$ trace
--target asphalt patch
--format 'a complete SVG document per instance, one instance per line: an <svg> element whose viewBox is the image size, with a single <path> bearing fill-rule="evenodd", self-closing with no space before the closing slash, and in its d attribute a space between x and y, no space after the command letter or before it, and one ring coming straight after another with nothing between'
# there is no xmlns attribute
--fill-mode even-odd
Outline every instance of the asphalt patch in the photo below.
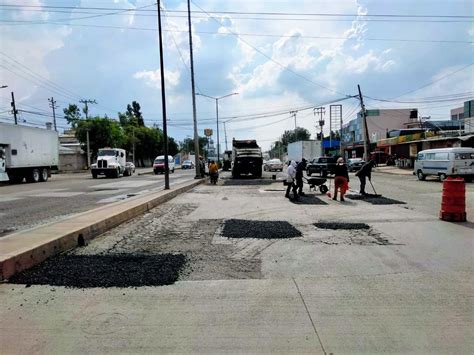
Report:
<svg viewBox="0 0 474 355"><path fill-rule="evenodd" d="M337 222L320 222L313 224L318 228L325 229L338 230L342 229L343 230L366 230L370 229L370 225L363 223L357 223Z"/></svg>
<svg viewBox="0 0 474 355"><path fill-rule="evenodd" d="M299 237L303 236L301 232L286 221L259 221L235 219L229 219L224 222L224 226L222 230L222 236L228 238L246 238L269 239L282 239Z"/></svg>
<svg viewBox="0 0 474 355"><path fill-rule="evenodd" d="M14 228L8 228L4 229L0 229L0 237L3 237L11 233L16 231L16 229Z"/></svg>
<svg viewBox="0 0 474 355"><path fill-rule="evenodd" d="M396 200L377 195L371 195L369 194L367 195L350 194L344 196L352 200L361 200L370 203L374 205L382 205L401 204L406 204L406 202Z"/></svg>
<svg viewBox="0 0 474 355"><path fill-rule="evenodd" d="M224 180L224 186L245 186L264 185L269 185L275 182L274 180L254 179L226 179L228 180Z"/></svg>
<svg viewBox="0 0 474 355"><path fill-rule="evenodd" d="M303 196L298 196L300 197L296 200L292 198L291 197L290 201L295 204L310 205L326 205L328 204L316 196L314 195L309 195L307 194Z"/></svg>
<svg viewBox="0 0 474 355"><path fill-rule="evenodd" d="M9 281L12 284L41 285L62 286L79 288L108 287L132 287L169 285L174 283L178 280L180 272L186 263L186 257L182 254L134 255L127 254L107 255L77 255L61 254L50 258L38 265L13 276Z"/></svg>

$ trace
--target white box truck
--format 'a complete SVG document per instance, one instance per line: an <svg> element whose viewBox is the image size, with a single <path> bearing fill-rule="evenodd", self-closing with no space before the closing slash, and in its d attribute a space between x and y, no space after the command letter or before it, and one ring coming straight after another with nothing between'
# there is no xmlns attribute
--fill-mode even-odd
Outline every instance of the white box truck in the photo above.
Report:
<svg viewBox="0 0 474 355"><path fill-rule="evenodd" d="M308 162L315 158L321 156L321 142L313 140L308 140L306 141L299 141L288 144L288 160L301 161L302 158L305 158Z"/></svg>
<svg viewBox="0 0 474 355"><path fill-rule="evenodd" d="M42 182L47 181L50 176L52 170L58 170L59 152L59 145L58 134L56 131L28 126L5 123L0 123L0 181L9 181L13 183L21 183L25 178L27 182Z"/></svg>

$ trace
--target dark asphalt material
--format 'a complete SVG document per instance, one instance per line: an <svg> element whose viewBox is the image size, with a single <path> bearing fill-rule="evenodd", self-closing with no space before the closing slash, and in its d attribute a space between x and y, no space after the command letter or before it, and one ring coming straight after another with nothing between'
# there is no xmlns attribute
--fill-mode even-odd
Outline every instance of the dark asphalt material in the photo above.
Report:
<svg viewBox="0 0 474 355"><path fill-rule="evenodd" d="M170 285L177 281L180 273L186 262L186 257L182 254L138 255L123 254L109 255L76 255L62 254L48 259L44 262L28 270L13 276L8 282L16 284L63 286L81 288L104 287L128 287L151 286Z"/></svg>
<svg viewBox="0 0 474 355"><path fill-rule="evenodd" d="M356 223L336 222L319 222L314 224L317 228L326 229L339 230L337 229L349 230L353 230L370 229L370 225L363 223Z"/></svg>
<svg viewBox="0 0 474 355"><path fill-rule="evenodd" d="M249 185L247 186L260 185L269 185L275 182L275 180L254 179L225 179L227 180L223 180L224 184L224 186L244 186Z"/></svg>
<svg viewBox="0 0 474 355"><path fill-rule="evenodd" d="M222 231L222 236L229 238L247 238L270 239L279 239L300 237L302 236L301 232L286 221L259 221L235 219L231 219L224 222L224 227Z"/></svg>
<svg viewBox="0 0 474 355"><path fill-rule="evenodd" d="M290 201L295 204L314 205L327 205L327 203L322 200L314 195L311 195L307 194L303 196L299 196L298 200L295 200L291 198Z"/></svg>
<svg viewBox="0 0 474 355"><path fill-rule="evenodd" d="M381 205L400 204L406 204L406 202L400 201L393 199L388 198L378 195L373 195L369 194L367 195L350 194L344 196L346 197L353 200L361 200L370 203L374 205Z"/></svg>

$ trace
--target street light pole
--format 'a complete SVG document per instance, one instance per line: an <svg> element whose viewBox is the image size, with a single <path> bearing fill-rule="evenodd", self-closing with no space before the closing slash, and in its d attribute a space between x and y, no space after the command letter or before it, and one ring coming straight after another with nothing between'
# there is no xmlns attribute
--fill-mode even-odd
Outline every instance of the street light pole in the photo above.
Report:
<svg viewBox="0 0 474 355"><path fill-rule="evenodd" d="M214 97L200 93L198 93L195 95L206 97L215 100L216 112L217 140L217 154L218 164L220 161L220 156L219 137L219 124L218 101L224 98L235 95L238 95L238 93L232 93L219 97Z"/></svg>

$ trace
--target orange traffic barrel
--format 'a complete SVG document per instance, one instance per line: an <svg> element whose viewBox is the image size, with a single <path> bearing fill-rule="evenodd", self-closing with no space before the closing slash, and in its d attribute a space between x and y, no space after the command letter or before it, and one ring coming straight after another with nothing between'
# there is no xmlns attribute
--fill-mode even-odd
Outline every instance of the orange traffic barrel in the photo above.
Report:
<svg viewBox="0 0 474 355"><path fill-rule="evenodd" d="M460 178L455 178L449 177L443 181L443 188L441 208L439 218L443 220L461 222L466 221L465 196L465 183L464 179Z"/></svg>

